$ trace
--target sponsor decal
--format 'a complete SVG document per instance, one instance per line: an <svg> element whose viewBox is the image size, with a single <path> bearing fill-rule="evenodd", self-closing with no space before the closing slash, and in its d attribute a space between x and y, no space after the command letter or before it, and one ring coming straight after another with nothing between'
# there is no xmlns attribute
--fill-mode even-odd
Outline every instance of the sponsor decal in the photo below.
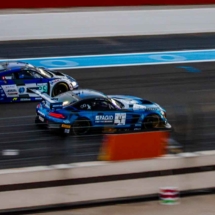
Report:
<svg viewBox="0 0 215 215"><path fill-rule="evenodd" d="M141 128L134 128L134 131L138 131L142 129Z"/></svg>
<svg viewBox="0 0 215 215"><path fill-rule="evenodd" d="M16 92L9 92L6 94L11 95L18 95L18 93Z"/></svg>
<svg viewBox="0 0 215 215"><path fill-rule="evenodd" d="M133 110L146 110L146 106L141 105L137 104L134 104L133 106Z"/></svg>
<svg viewBox="0 0 215 215"><path fill-rule="evenodd" d="M98 123L108 123L113 122L114 117L112 116L114 115L97 115L95 118L95 122Z"/></svg>
<svg viewBox="0 0 215 215"><path fill-rule="evenodd" d="M3 87L6 89L13 88L15 89L17 87L14 85L7 85Z"/></svg>
<svg viewBox="0 0 215 215"><path fill-rule="evenodd" d="M17 92L17 90L15 89L8 89L7 92Z"/></svg>
<svg viewBox="0 0 215 215"><path fill-rule="evenodd" d="M40 116L38 117L40 121L44 122L45 119L42 117Z"/></svg>
<svg viewBox="0 0 215 215"><path fill-rule="evenodd" d="M39 114L45 117L45 114L40 111L37 111Z"/></svg>
<svg viewBox="0 0 215 215"><path fill-rule="evenodd" d="M147 107L146 110L151 111L155 111L160 109L156 107L155 107Z"/></svg>
<svg viewBox="0 0 215 215"><path fill-rule="evenodd" d="M69 124L71 122L68 120L64 120L63 123Z"/></svg>
<svg viewBox="0 0 215 215"><path fill-rule="evenodd" d="M135 126L140 127L141 127L141 123L137 124L135 124Z"/></svg>
<svg viewBox="0 0 215 215"><path fill-rule="evenodd" d="M17 95L18 95L18 93L15 87L16 86L11 85L7 86L5 86L6 90L6 94L9 96L12 95L10 96ZM12 86L13 87L10 87L8 86ZM10 88L7 88L8 87Z"/></svg>
<svg viewBox="0 0 215 215"><path fill-rule="evenodd" d="M19 93L22 94L25 92L25 88L24 87L20 87L19 89Z"/></svg>
<svg viewBox="0 0 215 215"><path fill-rule="evenodd" d="M70 133L70 129L64 129L64 133L68 133L66 134Z"/></svg>
<svg viewBox="0 0 215 215"><path fill-rule="evenodd" d="M42 98L35 98L35 100L42 100Z"/></svg>
<svg viewBox="0 0 215 215"><path fill-rule="evenodd" d="M29 98L20 98L20 101L31 101L31 99Z"/></svg>
<svg viewBox="0 0 215 215"><path fill-rule="evenodd" d="M62 107L62 104L54 104L53 103L52 108Z"/></svg>
<svg viewBox="0 0 215 215"><path fill-rule="evenodd" d="M6 81L7 80L11 80L13 78L10 76L5 76Z"/></svg>
<svg viewBox="0 0 215 215"><path fill-rule="evenodd" d="M48 93L48 88L47 83L40 83L36 85L40 88L38 90L43 93Z"/></svg>
<svg viewBox="0 0 215 215"><path fill-rule="evenodd" d="M19 99L17 98L13 98L12 101L17 101Z"/></svg>
<svg viewBox="0 0 215 215"><path fill-rule="evenodd" d="M126 113L116 113L115 116L114 124L119 125L125 125L126 123Z"/></svg>
<svg viewBox="0 0 215 215"><path fill-rule="evenodd" d="M63 124L60 126L63 128L67 128L67 129L71 128L71 125Z"/></svg>

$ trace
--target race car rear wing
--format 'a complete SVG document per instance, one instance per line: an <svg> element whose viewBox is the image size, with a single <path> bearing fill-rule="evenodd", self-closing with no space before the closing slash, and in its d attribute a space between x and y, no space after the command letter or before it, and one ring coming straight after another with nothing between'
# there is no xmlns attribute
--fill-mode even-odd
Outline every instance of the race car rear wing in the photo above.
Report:
<svg viewBox="0 0 215 215"><path fill-rule="evenodd" d="M54 98L50 96L46 93L43 93L38 90L34 88L28 88L27 90L34 93L38 95L44 100L41 101L45 101L45 106L51 109L59 109L63 107L63 102L59 102L58 99L59 98Z"/></svg>

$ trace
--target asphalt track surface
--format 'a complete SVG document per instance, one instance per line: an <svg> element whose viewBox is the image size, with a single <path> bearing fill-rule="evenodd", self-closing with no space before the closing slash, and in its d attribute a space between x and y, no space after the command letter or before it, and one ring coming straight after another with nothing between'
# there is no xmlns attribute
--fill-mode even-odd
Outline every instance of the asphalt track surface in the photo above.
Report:
<svg viewBox="0 0 215 215"><path fill-rule="evenodd" d="M92 88L103 92L107 94L129 94L149 99L158 103L166 109L169 122L173 125L175 129L171 136L182 146L185 151L215 150L215 135L214 131L215 125L215 62L209 63L172 64L166 65L155 65L124 67L77 69L64 70L64 72L74 77L79 83L82 88ZM50 165L52 164L89 161L96 161L103 137L100 135L95 134L88 136L65 138L45 130L36 128L34 124L35 108L37 103L23 103L19 104L0 104L0 168L9 168L25 166ZM188 34L186 35L158 36L154 36L111 38L49 40L41 41L30 41L0 42L0 58L48 57L53 56L123 53L140 52L182 50L205 49L215 48L215 34Z"/></svg>

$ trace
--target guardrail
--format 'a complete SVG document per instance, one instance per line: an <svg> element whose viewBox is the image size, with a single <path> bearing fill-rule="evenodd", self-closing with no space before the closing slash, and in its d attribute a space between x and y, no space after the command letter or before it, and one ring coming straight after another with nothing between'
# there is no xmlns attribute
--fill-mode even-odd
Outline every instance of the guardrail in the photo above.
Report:
<svg viewBox="0 0 215 215"><path fill-rule="evenodd" d="M115 199L148 197L151 196L158 197L159 187L178 187L179 191L193 192L199 189L215 189L215 183L214 179L215 175L215 167L214 163L215 157L215 152L200 152L195 154L181 154L152 159L133 161L115 162L98 162L87 164L74 163L70 165L54 167L45 167L29 168L10 170L1 170L0 173L0 200L0 213L6 214L12 211L21 212L28 210L37 210L61 207L73 207L78 205L112 201Z"/></svg>

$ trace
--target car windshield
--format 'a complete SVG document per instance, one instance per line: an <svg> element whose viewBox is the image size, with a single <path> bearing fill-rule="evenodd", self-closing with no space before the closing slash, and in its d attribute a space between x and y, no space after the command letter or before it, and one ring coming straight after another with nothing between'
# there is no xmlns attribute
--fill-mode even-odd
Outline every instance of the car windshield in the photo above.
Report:
<svg viewBox="0 0 215 215"><path fill-rule="evenodd" d="M37 71L43 76L46 78L52 78L52 75L44 69L42 68L36 67Z"/></svg>
<svg viewBox="0 0 215 215"><path fill-rule="evenodd" d="M58 101L63 102L63 106L68 106L66 105L72 104L80 100L79 99L79 98L70 91L60 94L54 98L58 98Z"/></svg>
<svg viewBox="0 0 215 215"><path fill-rule="evenodd" d="M116 107L119 109L122 109L124 107L123 104L116 100L112 98L110 98L111 103Z"/></svg>
<svg viewBox="0 0 215 215"><path fill-rule="evenodd" d="M3 65L0 64L0 71L2 70L6 70L5 69L3 66Z"/></svg>

